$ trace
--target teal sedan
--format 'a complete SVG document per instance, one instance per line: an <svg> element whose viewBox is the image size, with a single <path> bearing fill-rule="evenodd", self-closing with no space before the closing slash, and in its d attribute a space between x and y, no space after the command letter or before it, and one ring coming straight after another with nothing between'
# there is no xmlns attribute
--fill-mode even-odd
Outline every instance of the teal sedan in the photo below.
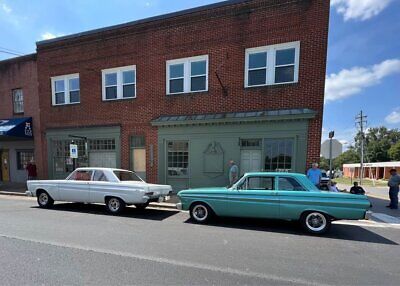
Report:
<svg viewBox="0 0 400 286"><path fill-rule="evenodd" d="M299 221L308 232L315 234L321 234L328 231L332 221L341 219L356 220L366 218L367 212L371 205L367 197L363 195L355 195L347 193L337 193L322 191L316 188L305 175L293 173L274 173L259 172L255 173L246 173L232 186L228 188L204 188L184 190L177 193L181 203L177 204L178 209L188 210L192 219L198 223L207 223L213 216L238 217L292 220Z"/></svg>

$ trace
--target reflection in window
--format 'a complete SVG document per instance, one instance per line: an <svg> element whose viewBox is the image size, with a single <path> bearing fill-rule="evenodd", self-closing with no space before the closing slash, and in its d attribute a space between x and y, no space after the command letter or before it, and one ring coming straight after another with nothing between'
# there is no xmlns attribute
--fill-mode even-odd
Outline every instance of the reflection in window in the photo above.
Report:
<svg viewBox="0 0 400 286"><path fill-rule="evenodd" d="M94 175L93 177L93 181L106 181L104 182L108 181L108 180L103 171L97 170L96 170Z"/></svg>
<svg viewBox="0 0 400 286"><path fill-rule="evenodd" d="M280 177L279 180L279 190L290 191L305 191L305 190L302 186L295 178L289 177Z"/></svg>
<svg viewBox="0 0 400 286"><path fill-rule="evenodd" d="M167 146L168 150L167 149L168 157L168 176L178 177L181 176L188 176L189 154L189 143L186 141L170 141Z"/></svg>
<svg viewBox="0 0 400 286"><path fill-rule="evenodd" d="M273 177L248 177L247 182L247 189L250 190L274 190L274 181Z"/></svg>
<svg viewBox="0 0 400 286"><path fill-rule="evenodd" d="M290 172L292 170L293 150L293 139L265 139L265 144L264 148L265 156L265 163L264 170L267 171Z"/></svg>

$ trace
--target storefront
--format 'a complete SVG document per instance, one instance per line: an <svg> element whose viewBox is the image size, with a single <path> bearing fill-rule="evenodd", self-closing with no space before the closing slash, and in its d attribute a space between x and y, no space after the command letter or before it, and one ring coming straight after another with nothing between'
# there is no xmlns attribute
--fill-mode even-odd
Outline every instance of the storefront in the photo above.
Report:
<svg viewBox="0 0 400 286"><path fill-rule="evenodd" d="M1 162L0 177L0 181L4 182L21 183L25 182L27 179L27 174L25 168L28 162L34 160L34 146L32 124L32 118L28 117L29 118L22 118L4 119L0 120L0 156Z"/></svg>
<svg viewBox="0 0 400 286"><path fill-rule="evenodd" d="M188 188L211 186L228 186L228 161L233 160L238 164L241 174L252 171L265 171L304 172L306 167L308 122L316 114L311 110L307 109L238 113L214 114L187 116L162 116L151 123L158 128L158 172L159 182L172 185L177 190Z"/></svg>
<svg viewBox="0 0 400 286"><path fill-rule="evenodd" d="M120 126L113 126L111 127L77 128L66 129L48 130L46 134L48 153L49 178L56 179L65 178L75 167L102 167L119 168L121 160L120 139ZM70 157L70 144L78 144L78 157L75 163Z"/></svg>

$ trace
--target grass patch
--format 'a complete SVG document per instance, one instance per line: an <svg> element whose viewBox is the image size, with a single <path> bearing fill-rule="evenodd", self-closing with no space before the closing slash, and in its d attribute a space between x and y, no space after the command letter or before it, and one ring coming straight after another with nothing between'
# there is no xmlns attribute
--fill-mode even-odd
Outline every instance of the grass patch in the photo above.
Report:
<svg viewBox="0 0 400 286"><path fill-rule="evenodd" d="M363 181L362 185L364 186L379 187L387 187L387 181L385 180L375 180L375 183L374 181L370 179L364 178ZM349 178L344 177L340 178L336 178L332 180L338 183L338 184L342 184L350 186L352 186L353 183L351 182L357 181L359 182L359 179L353 179L353 181L350 180L352 179Z"/></svg>

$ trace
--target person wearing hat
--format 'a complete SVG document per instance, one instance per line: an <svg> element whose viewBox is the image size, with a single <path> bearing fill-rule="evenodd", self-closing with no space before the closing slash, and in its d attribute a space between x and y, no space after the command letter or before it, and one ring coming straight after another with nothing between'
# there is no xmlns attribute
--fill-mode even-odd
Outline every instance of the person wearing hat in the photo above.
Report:
<svg viewBox="0 0 400 286"><path fill-rule="evenodd" d="M390 171L391 177L388 183L389 188L389 192L390 204L386 207L393 209L398 209L398 197L400 181L400 175L397 174L397 170L395 169L391 169Z"/></svg>

